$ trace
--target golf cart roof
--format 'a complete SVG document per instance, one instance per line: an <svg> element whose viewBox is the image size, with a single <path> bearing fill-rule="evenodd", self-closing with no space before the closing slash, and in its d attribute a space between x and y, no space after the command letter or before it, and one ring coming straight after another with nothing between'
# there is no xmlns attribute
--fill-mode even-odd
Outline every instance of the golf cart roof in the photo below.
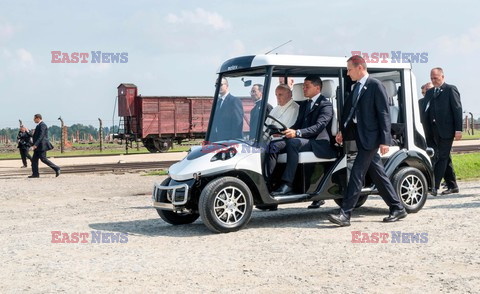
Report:
<svg viewBox="0 0 480 294"><path fill-rule="evenodd" d="M275 66L274 75L278 75L301 76L308 70L316 72L320 70L322 74L334 73L338 72L338 69L346 69L347 61L348 57L309 56L297 55L253 55L249 56L243 56L230 59L224 62L217 73L224 73L242 71L240 72L249 71L256 68L263 68L267 66ZM392 63L390 59L385 63L381 63L379 59L379 63L367 63L368 70L380 69L382 71L390 69L394 70L403 69L411 69L411 63Z"/></svg>

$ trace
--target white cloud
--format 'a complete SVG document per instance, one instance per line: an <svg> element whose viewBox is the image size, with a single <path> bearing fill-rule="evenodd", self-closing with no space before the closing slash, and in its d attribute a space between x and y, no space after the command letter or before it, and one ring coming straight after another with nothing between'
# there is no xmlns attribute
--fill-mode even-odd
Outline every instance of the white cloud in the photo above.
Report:
<svg viewBox="0 0 480 294"><path fill-rule="evenodd" d="M19 61L19 63L20 67L25 69L28 68L32 68L34 64L34 60L32 55L30 52L23 48L16 50L16 55Z"/></svg>
<svg viewBox="0 0 480 294"><path fill-rule="evenodd" d="M0 41L4 40L12 36L13 36L14 32L15 31L13 26L8 23L3 23L5 24L0 24Z"/></svg>
<svg viewBox="0 0 480 294"><path fill-rule="evenodd" d="M464 54L473 53L480 50L480 25L470 28L468 31L462 34L453 36L449 35L445 35L437 38L435 43L438 45L434 46L444 53L449 54L456 54L460 53Z"/></svg>
<svg viewBox="0 0 480 294"><path fill-rule="evenodd" d="M182 11L179 15L170 13L166 16L165 20L169 23L176 24L180 24L184 23L189 24L199 24L213 27L216 30L223 30L231 28L231 24L227 21L219 14L215 12L210 12L205 10L201 8L198 8L193 11Z"/></svg>

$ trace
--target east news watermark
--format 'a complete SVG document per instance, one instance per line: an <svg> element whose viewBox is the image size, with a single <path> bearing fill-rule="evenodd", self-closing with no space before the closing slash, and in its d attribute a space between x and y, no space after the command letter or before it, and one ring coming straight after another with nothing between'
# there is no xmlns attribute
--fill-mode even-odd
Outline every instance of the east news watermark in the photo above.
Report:
<svg viewBox="0 0 480 294"><path fill-rule="evenodd" d="M80 52L74 52L70 53L58 51L51 51L51 63L128 63L128 52L104 52L100 51Z"/></svg>
<svg viewBox="0 0 480 294"><path fill-rule="evenodd" d="M351 231L352 238L351 241L353 243L398 243L396 244L404 243L428 243L428 232L404 232L400 231L382 232L373 232L371 233L359 231Z"/></svg>
<svg viewBox="0 0 480 294"><path fill-rule="evenodd" d="M73 232L51 231L51 243L88 243L95 244L118 243L128 243L128 233L116 233L99 231L81 232Z"/></svg>
<svg viewBox="0 0 480 294"><path fill-rule="evenodd" d="M360 56L364 59L366 63L389 63L387 62L394 63L428 63L428 52L405 52L401 51L379 52L369 52L355 51L351 51L352 56L356 56L356 55Z"/></svg>

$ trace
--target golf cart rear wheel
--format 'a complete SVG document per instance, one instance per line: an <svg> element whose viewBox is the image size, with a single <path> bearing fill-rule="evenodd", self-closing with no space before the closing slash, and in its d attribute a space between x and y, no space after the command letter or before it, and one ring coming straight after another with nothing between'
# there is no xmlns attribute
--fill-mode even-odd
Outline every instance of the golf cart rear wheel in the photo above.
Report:
<svg viewBox="0 0 480 294"><path fill-rule="evenodd" d="M419 211L424 205L426 201L427 197L427 192L428 188L426 179L423 173L419 170L415 168L411 167L405 167L398 170L394 176L392 183L396 192L405 208L408 213L415 213Z"/></svg>
<svg viewBox="0 0 480 294"><path fill-rule="evenodd" d="M365 203L368 198L368 195L364 195L366 196L361 196L359 197L357 202L355 206L355 208L359 208L360 207ZM343 202L343 198L338 198L340 199L334 199L334 200L337 205L341 207Z"/></svg>
<svg viewBox="0 0 480 294"><path fill-rule="evenodd" d="M205 186L200 196L199 205L199 213L205 225L212 231L218 233L224 233L237 231L244 227L250 220L253 208L253 199L251 191L245 183L239 179L234 177L221 177L213 180Z"/></svg>
<svg viewBox="0 0 480 294"><path fill-rule="evenodd" d="M188 224L192 223L199 218L199 213L178 213L168 210L156 209L158 214L164 221L173 225L177 225ZM170 202L167 197L167 190L161 190L159 196L159 202L169 203ZM160 185L164 186L168 185L171 179L168 177Z"/></svg>

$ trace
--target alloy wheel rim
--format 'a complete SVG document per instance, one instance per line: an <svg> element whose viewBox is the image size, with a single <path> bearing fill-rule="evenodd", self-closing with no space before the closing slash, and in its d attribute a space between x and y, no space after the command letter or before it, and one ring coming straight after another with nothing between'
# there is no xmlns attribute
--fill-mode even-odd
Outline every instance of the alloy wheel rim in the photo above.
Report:
<svg viewBox="0 0 480 294"><path fill-rule="evenodd" d="M233 225L237 223L242 220L246 212L247 207L246 204L246 198L243 192L237 188L232 186L227 187L218 192L214 200L214 212L217 220L226 225Z"/></svg>
<svg viewBox="0 0 480 294"><path fill-rule="evenodd" d="M420 178L414 175L409 175L401 182L400 189L400 196L405 204L410 206L414 206L419 204L424 194L424 186Z"/></svg>

